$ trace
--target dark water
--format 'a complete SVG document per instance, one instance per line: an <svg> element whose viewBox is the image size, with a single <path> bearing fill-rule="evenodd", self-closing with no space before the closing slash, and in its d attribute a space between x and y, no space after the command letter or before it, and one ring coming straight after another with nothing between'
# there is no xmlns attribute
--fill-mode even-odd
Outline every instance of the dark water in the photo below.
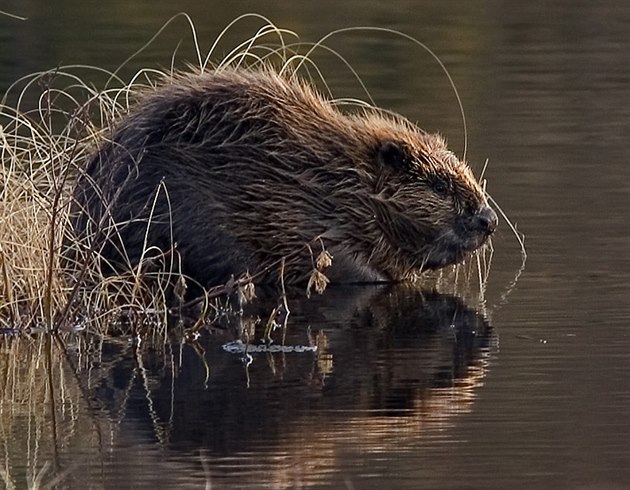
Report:
<svg viewBox="0 0 630 490"><path fill-rule="evenodd" d="M338 27L365 25L397 28L429 44L447 65L462 95L469 129L468 159L478 173L488 157L488 190L526 236L528 261L514 288L511 284L521 264L518 245L504 222L494 242L495 250L484 303L474 293L476 283L449 288L447 280L436 294L388 287L337 289L309 301L293 297L287 330L273 333L278 342L284 337L285 352L254 352L247 367L241 354L227 351L234 337L232 329L205 331L197 343L151 342L136 347L124 338L105 342L88 337L67 337L65 346L39 338L4 341L1 352L0 477L7 488L23 488L48 463L42 482L69 488L453 488L630 489L630 4L624 1L519 3L501 2L344 2L232 3L230 8L209 2L150 3L22 0L4 3L1 9L29 17L24 23L0 16L0 89L23 75L62 64L92 64L113 70L177 11L187 10L196 22L202 46L209 46L218 32L238 14L255 9L310 42ZM377 33L357 33L333 38L329 43L355 65L377 102L447 136L457 152L464 141L456 101L441 71L426 53L402 39ZM182 57L191 55L188 30L178 21L153 45L128 66L129 75L142 66L169 66L171 54L180 39ZM351 77L324 55L320 61L336 94L363 96ZM268 318L271 306L261 303L251 315L231 320L231 328L247 330L254 317ZM250 36L257 26L252 20L232 31L234 41ZM59 390L51 395L45 384L49 372Z"/></svg>

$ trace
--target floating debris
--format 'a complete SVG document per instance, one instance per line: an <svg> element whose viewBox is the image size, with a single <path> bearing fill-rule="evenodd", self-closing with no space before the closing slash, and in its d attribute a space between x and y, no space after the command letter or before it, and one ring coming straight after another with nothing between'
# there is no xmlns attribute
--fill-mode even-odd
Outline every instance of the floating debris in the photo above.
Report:
<svg viewBox="0 0 630 490"><path fill-rule="evenodd" d="M295 345L273 345L261 344L257 345L247 344L239 340L226 343L222 346L224 351L235 354L268 352L273 353L281 352L285 353L292 352L300 353L305 352L315 352L318 350L318 346Z"/></svg>

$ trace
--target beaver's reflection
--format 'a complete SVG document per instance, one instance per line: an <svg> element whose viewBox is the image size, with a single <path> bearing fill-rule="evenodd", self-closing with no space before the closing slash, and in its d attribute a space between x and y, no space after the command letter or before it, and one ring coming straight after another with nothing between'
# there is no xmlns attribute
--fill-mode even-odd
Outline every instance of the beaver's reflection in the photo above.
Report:
<svg viewBox="0 0 630 490"><path fill-rule="evenodd" d="M322 297L300 302L291 301L292 312L284 340L285 350L275 353L255 352L248 368L242 363L241 356L222 349L228 339L222 334L203 337L203 356L186 347L177 359L174 378L160 363L145 371L151 382L144 385L144 394L150 401L150 415L133 412L134 418L145 418L159 434L159 438L167 447L184 449L203 448L217 455L233 454L259 447L282 446L284 450L305 450L319 441L334 447L335 441L353 439L363 447L372 444L381 445L394 430L399 437L404 433L418 437L422 432L444 427L454 414L467 410L474 396L473 390L484 373L484 359L492 332L486 320L456 297L399 287L331 289ZM289 352L292 346L308 344L306 324L312 326L311 343L315 337L320 349L316 352ZM390 443L401 444L398 436ZM278 342L282 332L273 334Z"/></svg>

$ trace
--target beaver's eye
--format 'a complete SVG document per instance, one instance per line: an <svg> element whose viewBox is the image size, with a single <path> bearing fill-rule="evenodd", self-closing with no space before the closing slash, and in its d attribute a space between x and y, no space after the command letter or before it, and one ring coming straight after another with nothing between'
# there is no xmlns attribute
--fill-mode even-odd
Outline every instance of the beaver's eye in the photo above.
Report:
<svg viewBox="0 0 630 490"><path fill-rule="evenodd" d="M382 143L378 149L378 160L382 163L398 170L408 167L409 157L409 153L407 147L402 143L390 140Z"/></svg>
<svg viewBox="0 0 630 490"><path fill-rule="evenodd" d="M432 184L432 189L433 187L434 192L442 197L445 197L448 193L448 186L446 182L444 180L440 179L436 179Z"/></svg>

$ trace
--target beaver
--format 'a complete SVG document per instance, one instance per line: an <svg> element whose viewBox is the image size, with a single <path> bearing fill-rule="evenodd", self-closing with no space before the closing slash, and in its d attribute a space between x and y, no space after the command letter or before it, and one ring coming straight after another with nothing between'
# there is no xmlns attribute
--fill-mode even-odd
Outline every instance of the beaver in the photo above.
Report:
<svg viewBox="0 0 630 490"><path fill-rule="evenodd" d="M248 272L261 282L277 280L280 261L284 258L284 279L289 282L305 281L313 269L313 255L323 245L334 258L327 277L338 282L398 281L410 279L425 271L458 263L486 242L497 226L497 217L468 165L448 150L443 137L425 132L401 116L370 109L344 112L295 73L283 75L268 67L215 70L199 74L183 73L168 77L168 81L144 94L118 123L91 156L75 187L73 225L78 237L98 252L109 269L119 271L142 262L156 249L165 256L176 250L182 273L204 285L218 284Z"/></svg>

